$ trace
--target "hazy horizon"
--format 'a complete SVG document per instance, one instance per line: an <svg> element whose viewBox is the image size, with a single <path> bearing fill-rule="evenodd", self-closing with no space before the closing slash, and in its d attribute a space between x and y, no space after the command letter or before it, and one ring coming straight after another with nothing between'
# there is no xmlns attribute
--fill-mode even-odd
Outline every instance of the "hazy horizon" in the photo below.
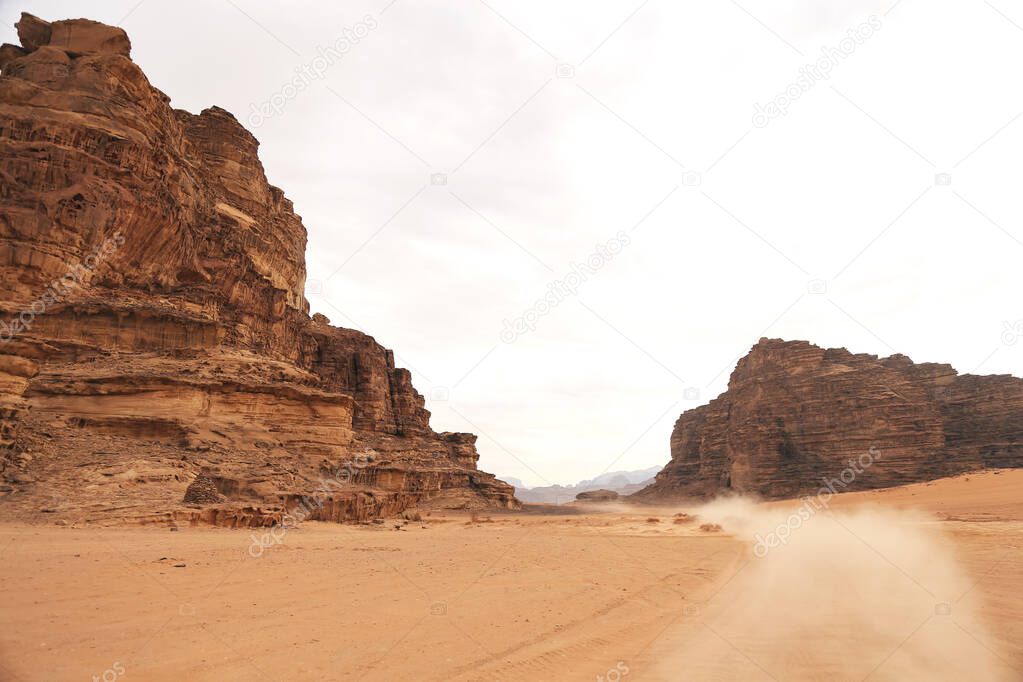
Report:
<svg viewBox="0 0 1023 682"><path fill-rule="evenodd" d="M606 3L355 1L345 7L218 0L210 3L102 2L8 2L0 2L0 41L18 43L13 24L24 10L48 20L83 17L123 26L132 40L132 57L175 106L195 112L215 105L231 111L258 139L267 177L293 201L309 233L307 299L334 324L364 330L393 351L426 398L434 429L478 433L481 469L537 486L574 483L609 470L637 470L669 461L668 435L679 414L722 393L733 365L762 336L807 340L820 346L952 365L962 373L1022 375L1023 206L1012 200L1023 176L1014 152L1023 141L1023 95L1010 79L1023 53L1023 9L996 2L855 1L835 9L804 0L775 3L751 0L682 7L654 0ZM767 106L793 87L785 114Z"/></svg>

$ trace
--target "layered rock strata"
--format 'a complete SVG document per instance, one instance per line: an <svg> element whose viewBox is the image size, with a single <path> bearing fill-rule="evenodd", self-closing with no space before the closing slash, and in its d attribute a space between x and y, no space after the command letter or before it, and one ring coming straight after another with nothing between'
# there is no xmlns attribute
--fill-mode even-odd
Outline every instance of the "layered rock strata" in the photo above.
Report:
<svg viewBox="0 0 1023 682"><path fill-rule="evenodd" d="M86 518L179 518L237 525L274 524L290 507L317 493L314 517L334 520L363 519L419 505L515 507L513 488L476 468L475 436L433 432L423 400L391 353L362 332L332 327L322 314L311 318L304 294L306 231L283 192L268 183L257 154L258 141L227 112L214 106L196 115L175 108L130 59L130 42L122 29L79 19L49 23L25 13L17 25L21 45L0 47L0 387L0 448L4 481L0 493L0 512L24 518L43 510ZM347 472L327 497L319 493L339 472ZM186 489L201 476L198 486L185 504Z"/></svg>
<svg viewBox="0 0 1023 682"><path fill-rule="evenodd" d="M803 341L761 340L738 363L729 380L727 391L703 406L684 412L676 423L670 441L672 459L649 486L631 497L640 501L712 496L729 492L750 493L770 499L814 493L830 483L838 491L877 488L928 480L978 469L1023 466L1023 379L1005 375L984 376L960 375L949 364L915 363L902 354L884 358L836 349L824 349Z"/></svg>

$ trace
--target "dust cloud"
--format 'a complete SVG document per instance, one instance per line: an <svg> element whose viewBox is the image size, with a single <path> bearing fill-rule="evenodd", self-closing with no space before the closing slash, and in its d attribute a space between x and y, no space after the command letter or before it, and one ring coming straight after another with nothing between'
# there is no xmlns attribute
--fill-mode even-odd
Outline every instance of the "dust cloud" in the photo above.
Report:
<svg viewBox="0 0 1023 682"><path fill-rule="evenodd" d="M878 507L830 512L811 501L789 506L757 504L741 497L716 500L692 511L751 544L738 568L684 615L685 626L662 664L665 679L708 680L1010 680L1011 674L978 612L979 593L958 564L951 540L945 537L933 516Z"/></svg>

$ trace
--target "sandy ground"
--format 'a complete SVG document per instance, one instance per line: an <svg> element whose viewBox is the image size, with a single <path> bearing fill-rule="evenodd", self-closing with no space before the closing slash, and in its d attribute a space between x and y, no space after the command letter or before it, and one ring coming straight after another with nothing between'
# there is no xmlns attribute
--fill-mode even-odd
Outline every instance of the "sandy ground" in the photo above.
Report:
<svg viewBox="0 0 1023 682"><path fill-rule="evenodd" d="M395 680L899 680L1023 680L1023 471L1003 471L883 491L837 496L794 528L799 501L759 505L737 500L684 510L702 516L696 523L674 523L672 509L617 508L573 513L502 514L474 523L465 516L435 514L404 527L304 524L258 552L250 532L221 529L112 528L0 525L0 680L275 680L308 679ZM787 523L786 539L761 556L756 541ZM700 530L703 522L720 522L725 532Z"/></svg>

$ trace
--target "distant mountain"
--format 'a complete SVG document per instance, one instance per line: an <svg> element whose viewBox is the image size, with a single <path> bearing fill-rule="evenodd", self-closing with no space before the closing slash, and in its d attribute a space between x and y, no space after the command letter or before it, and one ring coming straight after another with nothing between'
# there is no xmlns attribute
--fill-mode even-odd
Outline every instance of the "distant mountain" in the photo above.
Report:
<svg viewBox="0 0 1023 682"><path fill-rule="evenodd" d="M565 486L555 485L529 488L522 485L520 481L511 477L502 477L502 479L515 487L515 495L521 502L548 504L560 504L573 501L578 493L601 489L616 491L621 495L628 495L641 489L652 482L655 475L661 470L662 466L653 466L643 470L605 472L592 479L585 480L575 484Z"/></svg>
<svg viewBox="0 0 1023 682"><path fill-rule="evenodd" d="M625 479L624 485L640 483L654 477L664 467L659 465L650 467L645 469L633 471L619 471L603 473L595 478L577 483L575 487L590 486L598 486L605 487L619 479Z"/></svg>

